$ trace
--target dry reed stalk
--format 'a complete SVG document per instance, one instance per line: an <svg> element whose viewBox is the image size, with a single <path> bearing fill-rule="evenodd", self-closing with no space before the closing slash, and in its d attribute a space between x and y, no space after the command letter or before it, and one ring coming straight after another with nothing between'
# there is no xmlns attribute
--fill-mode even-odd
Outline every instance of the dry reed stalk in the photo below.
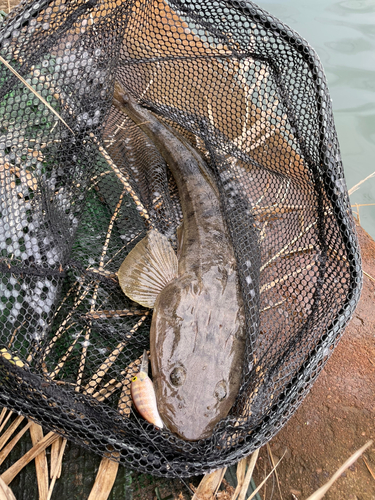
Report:
<svg viewBox="0 0 375 500"><path fill-rule="evenodd" d="M90 290L90 285L87 285L87 287L74 305L71 312L69 312L67 316L61 324L56 333L49 343L44 352L43 357L44 361L51 351L54 345L60 338L72 325L69 325L69 327L65 328L67 324L70 320L79 304L85 299L88 294Z"/></svg>
<svg viewBox="0 0 375 500"><path fill-rule="evenodd" d="M355 463L357 459L361 456L363 452L367 449L374 443L371 439L362 447L353 454L334 474L329 481L317 490L310 496L309 496L307 500L321 500L325 494L328 490L338 478L342 475L344 471L354 463Z"/></svg>
<svg viewBox="0 0 375 500"><path fill-rule="evenodd" d="M253 213L256 217L258 215L262 216L264 215L281 214L288 213L298 211L302 211L306 209L306 207L302 205L283 205L282 202L281 202L276 205L272 205L268 206L255 208L253 209Z"/></svg>
<svg viewBox="0 0 375 500"><path fill-rule="evenodd" d="M20 424L24 419L24 417L22 416L18 416L12 423L5 432L1 434L0 441L0 450L3 448L8 440Z"/></svg>
<svg viewBox="0 0 375 500"><path fill-rule="evenodd" d="M236 472L237 483L233 496L231 500L237 500L237 498L241 491L245 476L246 470L246 468L247 456L239 461L237 465Z"/></svg>
<svg viewBox="0 0 375 500"><path fill-rule="evenodd" d="M144 233L143 230L141 231L135 235L135 237L130 240L121 248L107 261L104 267L105 267L115 259L119 253L121 253L130 245L139 238L139 236L143 234Z"/></svg>
<svg viewBox="0 0 375 500"><path fill-rule="evenodd" d="M363 271L363 274L368 277L368 278L374 282L375 282L375 278L374 278L369 274L367 272Z"/></svg>
<svg viewBox="0 0 375 500"><path fill-rule="evenodd" d="M143 355L136 360L130 363L127 368L120 372L119 377L124 377L124 379L118 382L117 379L112 379L107 383L98 391L92 395L96 399L101 402L111 396L115 391L121 387L123 387L122 393L121 393L118 406L119 410L119 413L125 414L129 417L131 405L130 386L132 377L138 372L138 368L142 361ZM148 353L149 356L149 350Z"/></svg>
<svg viewBox="0 0 375 500"><path fill-rule="evenodd" d="M258 449L254 451L250 457L247 470L240 493L238 497L238 500L245 500L246 494L248 490L250 482L252 478L253 473L258 457L259 453L259 449Z"/></svg>
<svg viewBox="0 0 375 500"><path fill-rule="evenodd" d="M50 480L54 476L56 468L58 467L58 457L60 452L61 446L63 439L61 436L60 438L53 442L51 446L50 459Z"/></svg>
<svg viewBox="0 0 375 500"><path fill-rule="evenodd" d="M57 316L62 307L66 301L70 296L73 292L77 285L80 287L82 286L81 283L77 282L75 282L64 296L59 302L59 304L53 316L53 318L54 320Z"/></svg>
<svg viewBox="0 0 375 500"><path fill-rule="evenodd" d="M118 408L119 413L124 416L129 417L131 410L132 400L130 387L132 378L139 371L138 369L142 362L143 355L136 360L131 363L130 364L125 371L126 373L122 383L123 388L119 399ZM149 355L149 352L146 353Z"/></svg>
<svg viewBox="0 0 375 500"><path fill-rule="evenodd" d="M96 477L94 485L90 493L88 500L107 500L108 497L111 491L116 478L119 465L119 462L113 461L106 457L103 457ZM129 365L126 370L127 374L124 380L129 380L129 394L130 392L130 381L134 374L136 366L140 365L143 356ZM118 410L120 414L124 414L124 402L121 395L118 405ZM115 458L119 456L118 452L111 455Z"/></svg>
<svg viewBox="0 0 375 500"><path fill-rule="evenodd" d="M375 473L371 466L368 463L364 455L363 458L365 464L373 479L375 480Z"/></svg>
<svg viewBox="0 0 375 500"><path fill-rule="evenodd" d="M90 319L101 319L116 318L134 316L142 316L148 311L144 310L131 310L125 309L123 310L97 310L92 313L90 312L85 314L84 317Z"/></svg>
<svg viewBox="0 0 375 500"><path fill-rule="evenodd" d="M39 500L47 500L49 487L48 472L48 467L45 449L35 457L35 464L38 486L39 496ZM30 433L32 441L33 446L37 445L43 438L43 431L41 426L33 422L30 427Z"/></svg>
<svg viewBox="0 0 375 500"><path fill-rule="evenodd" d="M350 189L348 191L349 196L354 193L358 188L359 190L360 185L361 185L369 179L375 176L375 172L373 172L373 173L369 175L354 186Z"/></svg>
<svg viewBox="0 0 375 500"><path fill-rule="evenodd" d="M18 331L25 323L24 321L23 323L18 326L13 332L8 344L8 349L10 349L14 341L16 335Z"/></svg>
<svg viewBox="0 0 375 500"><path fill-rule="evenodd" d="M64 366L66 359L68 358L74 347L80 338L79 334L76 337L65 353L60 359L56 367L49 374L49 378L53 379L57 376L60 371ZM69 324L69 328L75 325L75 323L74 323L70 325Z"/></svg>
<svg viewBox="0 0 375 500"><path fill-rule="evenodd" d="M90 179L90 186L87 191L91 191L94 187L98 185L101 179L102 178L112 173L112 170L108 170L106 171L101 173L94 176Z"/></svg>
<svg viewBox="0 0 375 500"><path fill-rule="evenodd" d="M260 288L260 294L264 293L264 292L269 290L274 287L283 283L288 279L291 278L296 278L301 272L310 270L314 265L317 265L315 263L311 263L304 267L299 268L291 273L287 274L280 278L276 278L274 281L267 283Z"/></svg>
<svg viewBox="0 0 375 500"><path fill-rule="evenodd" d="M37 98L64 124L73 135L75 135L73 131L56 111L38 92L30 85L24 79L1 55L0 57L0 61L19 79Z"/></svg>
<svg viewBox="0 0 375 500"><path fill-rule="evenodd" d="M117 472L119 467L119 463L104 457L101 461L97 475L92 489L88 498L88 500L106 500L110 494L117 475Z"/></svg>
<svg viewBox="0 0 375 500"><path fill-rule="evenodd" d="M109 369L117 359L119 355L125 347L132 336L138 329L142 325L146 318L150 313L150 311L146 311L145 313L132 329L131 329L127 335L127 338L119 343L112 352L107 358L100 366L89 382L84 389L87 394L92 394L97 386L99 385Z"/></svg>
<svg viewBox="0 0 375 500"><path fill-rule="evenodd" d="M146 221L151 229L152 227L149 216L147 210L142 203L132 187L129 181L129 176L125 173L120 170L115 164L106 150L102 147L97 139L94 134L90 133L90 137L94 140L94 142L97 146L99 151L105 159L125 189L127 194L131 196L136 206L139 213Z"/></svg>
<svg viewBox="0 0 375 500"><path fill-rule="evenodd" d="M227 468L225 467L217 470L205 475L199 484L193 495L192 500L213 500L220 486Z"/></svg>
<svg viewBox="0 0 375 500"><path fill-rule="evenodd" d="M22 437L29 428L31 426L31 422L28 422L18 433L3 449L0 453L0 465L2 464L14 447Z"/></svg>
<svg viewBox="0 0 375 500"><path fill-rule="evenodd" d="M293 245L308 232L311 228L317 224L317 221L314 221L304 230L300 232L298 236L297 236L291 240L278 252L270 259L264 264L261 266L260 271L261 272L271 263L283 254L289 247Z"/></svg>
<svg viewBox="0 0 375 500"><path fill-rule="evenodd" d="M285 302L286 302L286 299L284 299L272 305L267 306L264 308L260 310L260 313L266 312L267 310L272 309L281 305Z"/></svg>
<svg viewBox="0 0 375 500"><path fill-rule="evenodd" d="M104 267L104 260L108 247L112 232L113 227L116 219L119 213L124 197L128 190L124 189L120 196L117 204L110 220L105 240L101 254L98 270L99 272L103 271ZM80 390L82 380L85 367L89 341L90 337L91 328L90 326L85 329L85 334L78 371L77 380L76 391ZM91 301L90 312L94 312L99 288L99 283L95 283L93 294Z"/></svg>
<svg viewBox="0 0 375 500"><path fill-rule="evenodd" d="M7 416L2 423L0 427L0 434L4 428L9 420L13 413L10 409L9 412Z"/></svg>
<svg viewBox="0 0 375 500"><path fill-rule="evenodd" d="M0 415L0 426L2 423L3 419L5 416L7 412L8 411L6 407L3 407L1 412Z"/></svg>
<svg viewBox="0 0 375 500"><path fill-rule="evenodd" d="M11 482L18 473L31 461L38 455L55 441L59 436L53 432L49 432L44 438L35 445L22 457L10 467L0 476L7 485Z"/></svg>
<svg viewBox="0 0 375 500"><path fill-rule="evenodd" d="M58 456L55 464L55 468L52 478L51 476L51 481L48 493L47 500L50 500L51 498L56 479L60 477L62 464L62 460L65 449L65 448L67 441L66 439L60 438L62 440Z"/></svg>
<svg viewBox="0 0 375 500"><path fill-rule="evenodd" d="M266 482L268 479L274 472L284 457L286 452L285 451L283 455L277 463L272 469L271 471L259 485L252 493L247 499L248 500L252 500L258 492L266 483Z"/></svg>
<svg viewBox="0 0 375 500"><path fill-rule="evenodd" d="M3 480L0 477L0 500L16 500L16 499L12 491L9 487L9 486L5 484Z"/></svg>
<svg viewBox="0 0 375 500"><path fill-rule="evenodd" d="M280 496L280 500L283 500L280 484L277 471L275 466L275 462L273 456L269 443L267 443L267 448L271 461L272 465L274 469L278 487L279 492Z"/></svg>
<svg viewBox="0 0 375 500"><path fill-rule="evenodd" d="M102 251L101 258L98 271L103 273L104 269L104 258L108 249L110 239L112 234L112 230L116 219L119 213L125 194L127 194L127 190L125 189L124 189L121 194L119 198L118 202L112 215L108 228L104 245Z"/></svg>
<svg viewBox="0 0 375 500"><path fill-rule="evenodd" d="M117 381L116 379L111 379L108 383L104 385L102 389L93 394L94 398L101 402L108 398L121 387L122 387L122 383Z"/></svg>

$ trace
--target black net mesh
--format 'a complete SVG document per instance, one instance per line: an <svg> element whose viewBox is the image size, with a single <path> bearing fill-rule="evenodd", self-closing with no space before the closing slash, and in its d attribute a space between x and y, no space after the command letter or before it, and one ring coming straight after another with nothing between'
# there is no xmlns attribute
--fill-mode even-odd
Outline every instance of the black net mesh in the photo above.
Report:
<svg viewBox="0 0 375 500"><path fill-rule="evenodd" d="M324 72L313 49L293 31L249 1L121 0L25 0L11 13L1 28L0 99L0 271L1 383L0 404L26 415L73 441L138 470L170 477L196 475L237 461L270 439L296 410L334 348L359 299L361 284L360 258ZM245 309L247 341L241 387L232 410L215 428L211 437L195 442L184 441L166 429L160 430L147 423L132 409L129 386L132 376L137 372L143 350L149 348L149 332L152 313L133 303L122 293L115 275L126 255L152 226L167 236L176 248L176 229L183 219L176 184L161 154L140 128L112 104L115 79L133 97L181 135L200 153L214 176L219 189L222 209L233 243Z"/></svg>

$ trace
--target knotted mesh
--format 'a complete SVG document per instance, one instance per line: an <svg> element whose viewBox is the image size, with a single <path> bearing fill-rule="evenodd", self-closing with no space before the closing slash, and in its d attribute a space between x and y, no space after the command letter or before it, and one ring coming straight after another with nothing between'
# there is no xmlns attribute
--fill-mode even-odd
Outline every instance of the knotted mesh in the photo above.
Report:
<svg viewBox="0 0 375 500"><path fill-rule="evenodd" d="M325 77L316 53L295 32L251 2L215 0L142 0L132 1L88 0L22 1L1 27L0 100L0 246L1 404L30 417L71 440L140 471L172 477L194 475L235 462L269 440L296 410L335 346L359 299L362 278L359 252ZM184 441L165 429L160 431L142 419L131 407L130 380L138 370L143 350L149 348L149 331L152 312L136 305L122 293L115 275L128 252L152 227L167 236L174 247L182 215L176 183L158 149L132 120L112 104L115 80L141 104L184 137L205 160L219 189L222 209L234 247L246 317L246 351L240 391L229 415L216 426L211 437L197 442Z"/></svg>

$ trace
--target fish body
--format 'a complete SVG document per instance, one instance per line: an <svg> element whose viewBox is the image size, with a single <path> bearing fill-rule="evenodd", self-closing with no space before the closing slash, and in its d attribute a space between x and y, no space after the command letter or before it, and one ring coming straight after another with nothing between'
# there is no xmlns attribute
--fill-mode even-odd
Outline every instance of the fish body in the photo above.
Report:
<svg viewBox="0 0 375 500"><path fill-rule="evenodd" d="M151 363L157 403L162 420L170 430L186 440L197 440L209 437L215 425L227 415L238 393L241 378L245 344L243 304L239 287L236 262L232 244L221 210L218 190L204 162L198 153L148 112L127 97L124 109L134 121L138 123L159 149L171 170L178 188L183 215L183 225L179 232L179 242L177 268L173 278L161 285L156 296L150 333ZM137 245L133 250L133 262L138 262L138 271L133 273L134 281L143 280L142 275L149 276L148 262L138 258ZM148 253L157 252L153 248L157 239L163 239L162 235L156 236L154 231L149 235ZM124 273L123 280L132 288L125 258L123 273L119 271L119 278ZM131 293L124 290L132 299Z"/></svg>

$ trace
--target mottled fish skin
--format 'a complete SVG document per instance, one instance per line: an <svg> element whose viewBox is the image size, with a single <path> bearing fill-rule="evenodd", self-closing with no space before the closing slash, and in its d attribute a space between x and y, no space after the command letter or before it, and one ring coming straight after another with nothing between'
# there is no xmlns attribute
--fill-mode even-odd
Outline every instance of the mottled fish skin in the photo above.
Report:
<svg viewBox="0 0 375 500"><path fill-rule="evenodd" d="M232 243L221 210L217 188L200 156L151 114L136 104L130 97L126 96L124 110L143 130L157 146L167 162L177 183L183 214L178 260L178 277L168 284L158 295L154 307L150 336L151 365L159 412L164 422L170 430L186 440L197 440L209 437L215 425L227 415L237 395L240 385L245 346L244 313ZM117 91L117 100L121 103L121 91Z"/></svg>

